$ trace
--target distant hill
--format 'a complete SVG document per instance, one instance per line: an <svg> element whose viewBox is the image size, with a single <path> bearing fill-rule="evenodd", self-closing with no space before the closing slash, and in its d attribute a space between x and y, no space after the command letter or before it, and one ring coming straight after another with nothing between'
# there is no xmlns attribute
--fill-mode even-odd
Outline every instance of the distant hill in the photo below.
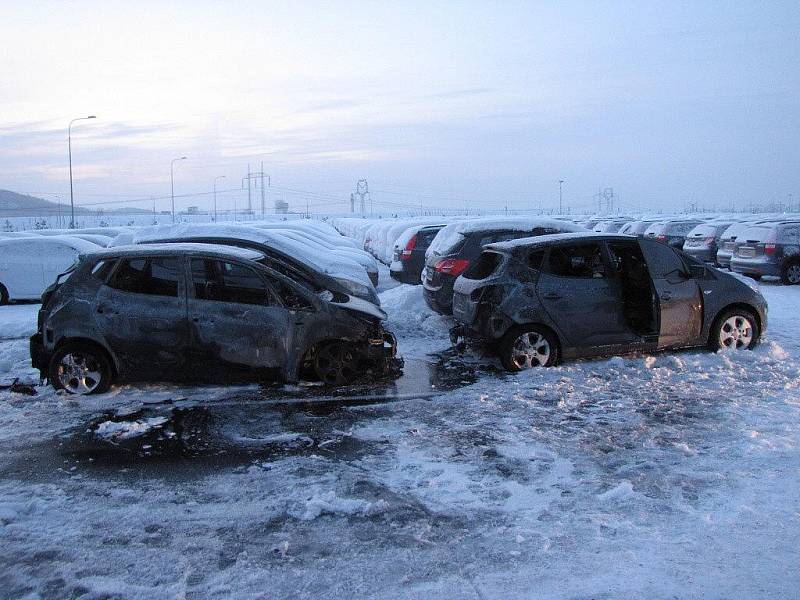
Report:
<svg viewBox="0 0 800 600"><path fill-rule="evenodd" d="M0 217L32 217L58 214L60 209L63 215L70 210L69 203L58 204L44 199L7 190L0 189ZM117 209L102 209L105 214L114 214L149 213L147 209L131 208L119 208ZM98 211L75 206L75 213L82 215L96 214Z"/></svg>

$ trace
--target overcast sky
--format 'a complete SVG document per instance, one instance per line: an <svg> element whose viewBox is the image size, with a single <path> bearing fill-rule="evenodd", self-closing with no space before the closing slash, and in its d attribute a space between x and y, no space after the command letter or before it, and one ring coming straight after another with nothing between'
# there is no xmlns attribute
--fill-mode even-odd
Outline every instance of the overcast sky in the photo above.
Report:
<svg viewBox="0 0 800 600"><path fill-rule="evenodd" d="M0 63L0 188L68 199L67 126L70 119L95 113L97 120L77 122L72 129L76 203L80 205L170 195L170 159L187 154L187 160L175 165L175 194L210 192L216 175L220 189L240 188L248 163L271 174L271 197L284 197L296 209L310 197L313 210L343 210L357 179L367 178L374 198L386 208L410 204L520 208L558 205L558 180L563 178L565 203L588 210L599 187L614 187L623 208L679 209L691 202L720 207L800 198L800 4L796 2L469 2L146 2L26 2L0 1L3 35ZM179 200L179 206L210 204L210 196ZM242 194L221 193L220 204L242 202Z"/></svg>

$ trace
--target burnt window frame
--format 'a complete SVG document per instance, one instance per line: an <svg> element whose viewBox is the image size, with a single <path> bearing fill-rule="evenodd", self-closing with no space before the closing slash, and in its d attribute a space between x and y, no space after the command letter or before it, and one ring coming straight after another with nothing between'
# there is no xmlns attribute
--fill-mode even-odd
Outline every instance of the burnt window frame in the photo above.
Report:
<svg viewBox="0 0 800 600"><path fill-rule="evenodd" d="M608 256L605 240L593 240L591 241L570 241L566 243L556 244L548 247L545 259L541 264L541 273L562 279L581 280L595 281L596 280L611 280L614 278L613 269ZM603 277L587 276L579 276L563 275L555 273L550 268L552 255L554 250L571 247L582 246L591 246L593 245L597 246L600 252L601 261L604 269Z"/></svg>
<svg viewBox="0 0 800 600"><path fill-rule="evenodd" d="M150 297L161 298L180 299L185 297L185 264L181 256L174 255L154 254L146 254L148 255L123 256L112 257L103 260L114 260L115 264L103 282L102 280L103 285L118 292ZM175 295L167 294L156 294L115 287L112 283L118 275L122 264L135 260L144 260L148 267L149 275L152 279L152 269L151 262L154 260L175 260L178 266L178 276L176 282L176 291Z"/></svg>

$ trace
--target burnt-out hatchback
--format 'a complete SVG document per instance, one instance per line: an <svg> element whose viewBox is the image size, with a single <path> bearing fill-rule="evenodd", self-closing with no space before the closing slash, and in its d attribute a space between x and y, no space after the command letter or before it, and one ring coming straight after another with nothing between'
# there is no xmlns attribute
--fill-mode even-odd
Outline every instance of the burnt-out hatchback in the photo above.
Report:
<svg viewBox="0 0 800 600"><path fill-rule="evenodd" d="M176 243L116 247L81 256L74 267L43 294L37 332L31 339L32 364L56 387L78 395L105 391L114 380L220 382L271 379L294 381L306 375L330 384L345 384L365 375L381 373L396 365L394 337L380 326L385 314L372 303L336 292L307 288L267 266L260 251L207 244Z"/></svg>
<svg viewBox="0 0 800 600"><path fill-rule="evenodd" d="M495 342L503 365L510 370L555 364L559 359L698 346L736 349L753 347L766 328L766 302L757 289L734 276L706 266L668 245L645 239L637 240L628 236L593 234L562 234L489 245L476 263L455 284L453 313L459 324L451 334L454 340L464 336Z"/></svg>

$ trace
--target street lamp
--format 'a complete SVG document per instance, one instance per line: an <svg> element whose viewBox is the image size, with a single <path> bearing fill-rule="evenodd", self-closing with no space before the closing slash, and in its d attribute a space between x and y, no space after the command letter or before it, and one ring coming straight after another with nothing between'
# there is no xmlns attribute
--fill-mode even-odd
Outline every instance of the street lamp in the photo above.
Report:
<svg viewBox="0 0 800 600"><path fill-rule="evenodd" d="M75 229L74 212L73 182L71 154L71 129L72 125L75 121L91 119L95 119L97 117L91 114L90 116L74 119L69 122L68 131L68 142L69 164L70 187L71 217L70 228Z"/></svg>
<svg viewBox="0 0 800 600"><path fill-rule="evenodd" d="M214 192L213 196L214 204L214 208L213 212L214 216L214 222L218 221L217 220L217 203L216 184L217 180L222 179L227 177L224 174L223 176L219 176L215 177L214 182Z"/></svg>
<svg viewBox="0 0 800 600"><path fill-rule="evenodd" d="M559 180L559 215L562 215L563 211L562 204L562 185L564 182L564 180Z"/></svg>
<svg viewBox="0 0 800 600"><path fill-rule="evenodd" d="M172 215L172 223L175 224L175 215L174 192L174 163L177 161L184 160L188 157L183 156L182 157L176 158L171 161L171 193Z"/></svg>

